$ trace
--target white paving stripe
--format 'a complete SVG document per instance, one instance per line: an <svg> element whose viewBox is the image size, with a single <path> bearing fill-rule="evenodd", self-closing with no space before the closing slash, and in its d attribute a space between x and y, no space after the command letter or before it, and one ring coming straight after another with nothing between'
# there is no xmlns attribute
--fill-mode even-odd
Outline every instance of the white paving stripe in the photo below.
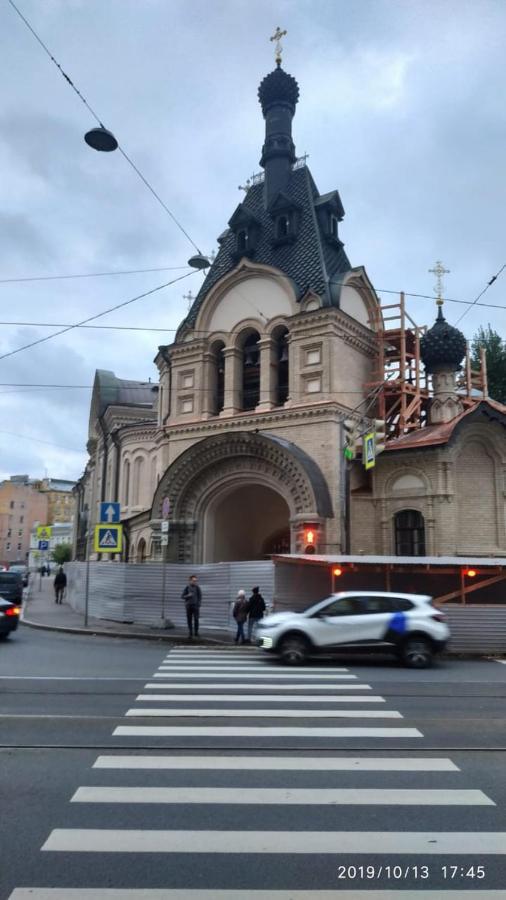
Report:
<svg viewBox="0 0 506 900"><path fill-rule="evenodd" d="M267 756L178 756L156 755L152 756L132 755L106 755L98 757L92 768L111 769L158 769L181 770L239 770L244 772L269 770L290 771L344 771L367 772L374 771L415 772L460 772L459 768L449 758L412 757L305 757Z"/></svg>
<svg viewBox="0 0 506 900"><path fill-rule="evenodd" d="M247 664L237 665L224 663L220 664L208 663L210 664L184 664L174 663L172 666L164 665L159 666L158 671L184 672L189 671L202 671L212 673L219 671L233 671L237 673L255 672L262 671L268 673L278 671L279 667L274 668L261 663L255 665ZM329 667L311 667L311 673L322 673L329 674ZM342 668L332 669L330 674L337 673L347 673L350 669Z"/></svg>
<svg viewBox="0 0 506 900"><path fill-rule="evenodd" d="M226 788L156 787L78 787L70 802L95 803L176 804L259 805L267 804L286 805L360 805L445 806L495 806L494 802L480 790L416 789L373 789L369 788L315 789Z"/></svg>
<svg viewBox="0 0 506 900"><path fill-rule="evenodd" d="M340 858L347 853L395 856L405 854L428 856L450 854L457 856L472 854L473 860L484 854L506 855L506 832L441 832L437 831L417 832L283 831L238 831L101 829L54 829L42 847L42 851L116 853L184 853L263 854L333 854Z"/></svg>
<svg viewBox="0 0 506 900"><path fill-rule="evenodd" d="M399 719L404 718L400 712L393 710L366 710L348 709L344 710L310 709L252 709L187 708L145 708L140 707L129 709L124 715L128 717L151 717L174 718L189 717L218 718L315 718L319 719L328 718L380 718Z"/></svg>
<svg viewBox="0 0 506 900"><path fill-rule="evenodd" d="M419 738L424 736L417 728L337 727L318 728L254 726L249 727L185 726L135 726L119 726L114 729L113 736L152 737L299 737L315 738L320 737L332 738L336 737L407 738Z"/></svg>
<svg viewBox="0 0 506 900"><path fill-rule="evenodd" d="M139 694L136 698L136 702L157 701L185 701L200 702L209 700L244 703L259 702L275 703L279 702L298 703L306 702L315 703L359 703L363 702L372 703L385 703L385 698L376 695L362 696L357 695L332 697L306 694L302 696L279 694L273 697L262 694L219 694L215 693L201 694L176 694Z"/></svg>
<svg viewBox="0 0 506 900"><path fill-rule="evenodd" d="M347 890L343 892L320 890L301 891L297 890L274 890L180 889L76 888L16 888L7 900L339 900L340 893L343 900L391 900L395 897L399 900L464 900L506 900L506 890L465 890L464 895L462 890L408 890L395 888L391 890Z"/></svg>
<svg viewBox="0 0 506 900"><path fill-rule="evenodd" d="M316 690L320 691L333 691L372 690L371 686L366 684L318 684L310 683L306 684L274 685L255 685L245 682L235 683L231 685L224 684L220 682L206 682L202 684L188 683L182 683L178 682L174 684L148 683L144 685L144 689L148 689L167 690L167 688L174 690L190 689L194 691L197 687L200 690L222 689L235 690L250 690L252 687L259 688L264 692L276 692L285 689L289 687L291 692L296 691ZM208 694L207 698L214 695ZM189 695L181 694L182 697Z"/></svg>
<svg viewBox="0 0 506 900"><path fill-rule="evenodd" d="M271 681L291 680L297 678L305 680L310 679L319 681L324 680L329 681L351 679L356 678L356 675L310 675L306 673L290 672L283 672L279 673L271 670L266 670L265 672L252 674L241 672L232 673L230 672L209 672L215 678L231 678L235 679L245 674L247 679L258 678L267 678ZM155 672L152 678L171 678L176 682L175 675L181 678L195 678L206 679L206 672L201 672L194 674L191 672L173 672L172 675L168 672Z"/></svg>

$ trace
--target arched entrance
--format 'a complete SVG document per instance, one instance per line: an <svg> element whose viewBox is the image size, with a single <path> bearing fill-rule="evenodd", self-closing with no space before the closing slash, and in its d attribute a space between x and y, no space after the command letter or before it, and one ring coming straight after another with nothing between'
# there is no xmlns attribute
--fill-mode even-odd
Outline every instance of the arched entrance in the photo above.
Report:
<svg viewBox="0 0 506 900"><path fill-rule="evenodd" d="M146 559L146 541L142 537L137 546L137 563L144 563Z"/></svg>
<svg viewBox="0 0 506 900"><path fill-rule="evenodd" d="M290 545L290 511L287 503L277 491L263 484L247 484L229 490L226 488L207 508L205 517L204 534L204 561L231 561L263 559L270 551L264 548L270 545L273 537L281 532L288 536L288 553Z"/></svg>
<svg viewBox="0 0 506 900"><path fill-rule="evenodd" d="M174 562L194 563L260 559L277 552L296 552L302 540L304 522L318 522L323 543L324 523L333 513L328 486L318 465L297 446L272 434L253 432L229 432L197 442L177 458L164 474L156 491L150 517L158 559L160 554L162 507L165 496L169 498L171 511L167 559Z"/></svg>

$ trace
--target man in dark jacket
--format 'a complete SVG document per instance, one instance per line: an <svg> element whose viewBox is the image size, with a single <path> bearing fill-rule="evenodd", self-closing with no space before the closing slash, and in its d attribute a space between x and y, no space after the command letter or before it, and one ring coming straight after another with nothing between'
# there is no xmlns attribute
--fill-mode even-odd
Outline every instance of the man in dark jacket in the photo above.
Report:
<svg viewBox="0 0 506 900"><path fill-rule="evenodd" d="M252 595L249 599L248 610L248 641L251 642L252 633L254 628L263 616L266 609L265 601L259 591L259 586L252 588Z"/></svg>
<svg viewBox="0 0 506 900"><path fill-rule="evenodd" d="M197 576L192 575L182 594L182 598L185 602L186 611L189 634L189 637L198 636L200 607L202 599L202 592L200 587L197 582Z"/></svg>
<svg viewBox="0 0 506 900"><path fill-rule="evenodd" d="M63 595L67 584L67 580L66 576L61 565L54 579L55 601L58 605L62 603Z"/></svg>

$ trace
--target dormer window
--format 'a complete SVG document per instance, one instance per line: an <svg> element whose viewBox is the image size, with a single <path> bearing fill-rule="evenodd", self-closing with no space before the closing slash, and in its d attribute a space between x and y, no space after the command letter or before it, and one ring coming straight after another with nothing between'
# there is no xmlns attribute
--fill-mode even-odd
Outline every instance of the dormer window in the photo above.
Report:
<svg viewBox="0 0 506 900"><path fill-rule="evenodd" d="M279 238L287 237L291 231L291 224L289 215L285 214L277 217L276 224L276 236L279 240Z"/></svg>
<svg viewBox="0 0 506 900"><path fill-rule="evenodd" d="M329 232L332 237L339 240L338 229L338 223L339 221L336 215L330 213L330 223Z"/></svg>
<svg viewBox="0 0 506 900"><path fill-rule="evenodd" d="M229 221L229 227L235 235L235 249L233 255L238 261L242 256L253 257L260 235L260 221L241 203Z"/></svg>
<svg viewBox="0 0 506 900"><path fill-rule="evenodd" d="M269 213L272 219L273 225L273 233L272 244L274 247L295 242L297 235L301 213L301 209L300 205L284 194L280 193L269 206Z"/></svg>
<svg viewBox="0 0 506 900"><path fill-rule="evenodd" d="M245 227L237 232L236 240L237 252L243 254L247 253L249 245L248 238L248 231Z"/></svg>

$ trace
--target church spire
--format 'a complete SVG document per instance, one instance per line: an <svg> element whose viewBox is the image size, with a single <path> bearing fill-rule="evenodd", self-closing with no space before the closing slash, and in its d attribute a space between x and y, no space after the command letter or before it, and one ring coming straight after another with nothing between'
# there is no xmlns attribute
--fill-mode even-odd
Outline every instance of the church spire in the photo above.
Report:
<svg viewBox="0 0 506 900"><path fill-rule="evenodd" d="M281 68L281 58L282 48L279 40L287 33L278 27L270 40L276 41L275 53L276 68L263 79L258 90L258 95L266 125L265 139L260 164L265 169L265 203L267 207L287 186L291 172L291 168L296 159L295 148L292 138L292 121L299 96L299 89L296 80Z"/></svg>

